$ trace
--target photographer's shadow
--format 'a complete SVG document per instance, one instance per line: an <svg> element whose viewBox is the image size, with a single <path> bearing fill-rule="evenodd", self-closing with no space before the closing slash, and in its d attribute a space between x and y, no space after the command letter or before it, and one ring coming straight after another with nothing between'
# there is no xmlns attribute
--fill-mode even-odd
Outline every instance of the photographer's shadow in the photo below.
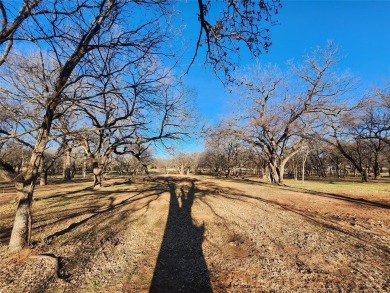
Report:
<svg viewBox="0 0 390 293"><path fill-rule="evenodd" d="M191 215L191 208L194 202L195 188L194 181L191 181L191 186L187 194L182 187L179 197L176 193L176 184L172 182L168 182L170 193L170 201L169 212L165 232L156 265L150 289L151 293L160 292L212 292L209 273L202 249L202 245L204 232L204 225L198 226L194 225Z"/></svg>

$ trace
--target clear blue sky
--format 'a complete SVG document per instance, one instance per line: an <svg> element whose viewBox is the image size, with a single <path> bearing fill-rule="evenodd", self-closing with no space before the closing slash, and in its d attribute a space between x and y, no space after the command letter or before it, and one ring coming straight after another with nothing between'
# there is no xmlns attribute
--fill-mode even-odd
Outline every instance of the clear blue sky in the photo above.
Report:
<svg viewBox="0 0 390 293"><path fill-rule="evenodd" d="M272 44L268 53L261 56L260 61L265 63L270 62L282 66L290 59L299 59L314 48L318 46L325 46L328 40L333 40L339 47L344 58L340 64L341 68L350 70L353 74L361 79L362 84L366 87L377 85L383 85L385 81L390 80L390 1L282 1L283 6L276 18L280 24L271 28ZM184 81L197 91L197 105L204 120L215 124L220 117L229 111L229 94L225 92L223 86L213 75L210 70L206 70L202 64L203 59L199 58ZM197 2L193 0L178 1L177 8L182 10L187 22L190 16L193 20L193 27L189 24L187 28L187 37L186 42L191 43L191 32L198 31L195 14ZM182 149L187 151L200 150L202 146L200 142L192 142ZM252 61L249 56L242 56L242 65L248 64Z"/></svg>

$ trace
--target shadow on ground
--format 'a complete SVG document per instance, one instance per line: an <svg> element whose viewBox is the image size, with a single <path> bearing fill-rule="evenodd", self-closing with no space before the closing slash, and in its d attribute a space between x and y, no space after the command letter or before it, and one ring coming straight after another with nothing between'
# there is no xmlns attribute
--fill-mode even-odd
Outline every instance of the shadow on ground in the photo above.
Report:
<svg viewBox="0 0 390 293"><path fill-rule="evenodd" d="M33 202L48 202L43 211L33 219L33 224L32 231L34 236L38 231L66 223L70 224L56 231L44 238L44 242L50 242L56 238L71 232L80 226L84 225L100 217L109 216L111 212L121 216L123 212L123 218L127 218L129 211L134 212L146 208L163 193L167 191L166 187L156 184L145 188L130 190L126 189L106 190L95 190L90 187L82 187L73 191L60 192L57 194L35 198ZM8 243L11 235L12 227L1 227L0 234L0 243L4 244ZM118 200L114 205L112 194L125 196L122 200ZM133 207L132 204L145 201L140 207ZM128 184L128 181L112 184L115 185ZM120 211L123 208L127 208L126 212ZM41 220L43 224L37 225ZM84 217L81 221L78 217ZM36 241L32 239L33 244Z"/></svg>
<svg viewBox="0 0 390 293"><path fill-rule="evenodd" d="M327 192L316 191L314 190L297 187L286 185L273 185L269 183L266 183L248 178L243 179L239 179L229 178L228 180L232 182L251 184L252 185L266 186L279 189L297 193L303 193L315 196L325 197L328 198L340 200L356 204L377 207L386 209L390 209L390 205L388 202L372 201L361 198L356 198L351 196L347 196L340 194L333 193ZM387 181L384 181L380 183L387 183ZM361 183L356 183L359 184Z"/></svg>
<svg viewBox="0 0 390 293"><path fill-rule="evenodd" d="M151 293L162 292L212 292L210 281L210 274L202 250L202 246L204 231L204 225L198 226L194 225L191 215L191 208L193 204L195 196L195 180L191 180L191 185L187 193L181 187L178 195L176 191L177 187L172 178L167 178L167 182L170 190L170 201L169 212L166 226L151 285L150 290Z"/></svg>

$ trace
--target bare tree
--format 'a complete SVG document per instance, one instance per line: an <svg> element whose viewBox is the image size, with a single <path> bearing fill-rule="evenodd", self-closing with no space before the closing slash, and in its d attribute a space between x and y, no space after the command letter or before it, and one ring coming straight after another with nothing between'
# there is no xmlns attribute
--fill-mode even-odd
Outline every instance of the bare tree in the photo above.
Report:
<svg viewBox="0 0 390 293"><path fill-rule="evenodd" d="M217 176L224 174L226 178L232 175L236 171L237 173L240 168L241 160L241 154L244 150L242 141L239 140L234 134L232 130L229 125L221 125L217 127L208 130L206 136L206 143L205 141L206 148L205 153L206 151L207 164L213 171Z"/></svg>
<svg viewBox="0 0 390 293"><path fill-rule="evenodd" d="M198 36L195 53L192 62L193 63L202 45L205 44L206 58L206 63L210 63L215 72L222 72L228 80L232 80L232 71L236 68L238 59L230 57L233 55L238 57L240 50L247 48L253 56L258 57L263 51L267 52L272 43L270 39L270 27L276 23L272 18L282 6L279 0L269 1L224 0L222 5L216 1L204 0L198 0L198 18L200 26Z"/></svg>
<svg viewBox="0 0 390 293"><path fill-rule="evenodd" d="M0 130L1 139L19 138L24 134L31 134L31 141L27 142L34 148L25 174L17 176L16 185L19 201L9 247L11 251L17 251L29 245L31 228L31 209L32 199L39 168L46 145L53 135L53 123L60 118L75 104L86 100L81 94L105 73L101 71L102 66L96 67L95 59L101 52L103 57L108 50L114 50L119 72L122 68L121 64L130 64L149 55L159 55L166 59L172 54L170 47L161 45L169 36L167 24L169 9L169 1L151 1L147 0L127 1L107 0L79 1L45 0L44 9L34 14L34 5L38 5L39 1L22 1L26 5L21 21L15 18L15 27L5 39L12 45L12 36L23 22L23 40L34 40L32 46L45 56L39 66L22 68L21 80L30 78L31 73L39 69L42 88L36 88L34 96L29 92L25 94L18 88L22 83L15 83L11 88L12 80L5 80L2 86L7 99L3 104L13 113L30 103L32 97L38 111L31 116L38 117L35 125L28 126L28 119L22 115L24 130L16 134L8 131L5 127ZM261 1L260 5L246 1L231 1L224 3L220 20L214 25L210 25L211 21L206 19L208 9L214 5L210 2L199 1L199 19L201 28L197 48L199 48L204 31L209 49L206 55L216 69L223 69L228 76L230 64L228 53L239 46L231 46L231 41L236 40L241 44L243 40L254 54L263 45L261 28L263 20L267 21L273 11L270 6L279 7L279 1L269 2ZM3 29L12 28L7 23L7 7L1 2L0 8L3 19ZM151 13L142 17L132 17L138 13L140 8L148 9ZM172 126L169 119L162 119L165 130ZM171 112L170 103L163 105L164 113ZM139 140L138 144L147 143L157 136L151 136L146 140ZM122 144L123 148L115 152L124 152L127 148ZM229 27L233 28L234 34L228 33ZM19 100L15 104L12 99L19 96ZM10 52L5 46L4 56ZM165 131L156 137L165 136ZM11 128L21 130L13 124ZM218 50L216 57L212 54Z"/></svg>
<svg viewBox="0 0 390 293"><path fill-rule="evenodd" d="M374 162L373 168L374 174L374 178L376 179L380 177L380 162L385 160L385 154L386 150L390 145L390 83L385 87L376 89L371 91L370 97L366 103L368 104L365 108L364 114L359 125L360 134L367 139L369 145L372 151Z"/></svg>
<svg viewBox="0 0 390 293"><path fill-rule="evenodd" d="M389 120L390 117L386 111L382 111L376 101L371 100L369 104L364 109L362 115L358 118L358 122L356 126L353 130L357 135L365 140L367 146L371 151L371 155L373 162L373 166L374 178L377 179L380 177L380 162L382 158L382 154L386 146L386 141L389 137L390 131L390 124Z"/></svg>
<svg viewBox="0 0 390 293"><path fill-rule="evenodd" d="M383 96L369 95L362 98L362 101L353 106L347 107L339 107L336 116L333 111L327 114L328 124L331 136L322 136L322 139L336 147L344 157L348 159L359 172L364 182L368 181L370 169L372 167L375 179L380 177L380 161L388 140L390 128L388 120L389 116L389 112L382 100Z"/></svg>
<svg viewBox="0 0 390 293"><path fill-rule="evenodd" d="M63 13L42 15L39 19L40 25L31 27L31 33L41 36L50 55L49 59L54 63L51 79L54 82L49 84L47 88L41 89L40 100L43 107L39 125L29 166L24 175L17 178L16 184L19 200L16 216L9 246L11 251L17 251L28 245L30 241L31 213L32 198L43 152L50 137L53 121L61 117L68 104L70 105L78 98L71 94L75 90L71 87L78 82L89 78L89 74L93 68L90 57L91 53L106 48L117 48L117 53L130 58L138 58L142 52L148 52L155 47L163 31L156 26L156 19L146 19L135 29L122 30L123 24L121 20L125 13L130 13L132 8L127 6L136 6L141 3L130 3L111 0L107 1L92 1L88 6L77 2L67 3L59 2L48 6L48 10L60 9ZM12 97L12 89L8 87L10 100ZM45 39L45 35L54 37ZM145 1L144 5L150 5ZM79 17L84 15L89 17ZM28 95L24 101L28 100Z"/></svg>
<svg viewBox="0 0 390 293"><path fill-rule="evenodd" d="M180 175L189 175L191 162L191 158L189 154L179 152L175 154L176 155L172 158L172 162L175 168Z"/></svg>
<svg viewBox="0 0 390 293"><path fill-rule="evenodd" d="M16 35L23 23L27 18L31 18L35 14L39 13L36 9L38 5L43 1L41 0L25 0L21 1L19 9L15 15L14 10L15 8L9 3L4 3L4 1L0 1L0 20L1 24L0 37L0 46L2 53L0 59L0 66L4 63L16 39L20 38L20 36Z"/></svg>
<svg viewBox="0 0 390 293"><path fill-rule="evenodd" d="M120 175L127 175L136 176L140 174L148 172L147 166L153 162L153 158L151 152L147 150L142 151L144 152L134 151L137 153L141 153L141 155L137 158L130 154L126 154L117 156L113 156L113 170L119 172Z"/></svg>
<svg viewBox="0 0 390 293"><path fill-rule="evenodd" d="M349 160L358 171L361 175L362 181L367 182L368 180L368 169L370 153L368 149L364 140L360 137L353 134L350 130L354 126L355 121L350 112L344 113L340 112L337 116L328 116L329 120L330 136L322 136L319 138L335 147L343 156Z"/></svg>
<svg viewBox="0 0 390 293"><path fill-rule="evenodd" d="M17 174L21 174L23 170L25 165L29 160L31 155L31 149L18 142L12 141L8 141L3 147L1 151L0 152L0 156L4 163L5 162L6 162L11 165Z"/></svg>
<svg viewBox="0 0 390 293"><path fill-rule="evenodd" d="M342 95L349 87L351 80L347 75L332 73L332 68L337 60L337 48L330 42L325 49L316 49L311 56L306 57L300 65L292 65L291 73L283 73L275 66L262 67L258 63L245 74L239 74L236 78L242 89L241 93L246 97L241 103L243 107L240 117L246 126L237 128L237 135L250 144L261 149L268 158L268 163L271 173L271 181L277 183L283 183L283 176L286 163L306 145L309 133L319 126L317 112L328 111L331 106L330 102Z"/></svg>
<svg viewBox="0 0 390 293"><path fill-rule="evenodd" d="M85 99L76 105L74 114L79 122L77 126L69 129L62 127L61 131L67 134L82 147L93 163L93 170L95 177L95 186L100 188L102 175L113 154L119 155L130 154L140 160L150 144L169 139L178 139L185 134L185 126L190 118L186 108L186 91L181 90L175 83L174 77L155 60L151 59L149 61L143 59L140 63L135 63L114 75L109 72L112 68L106 63L105 67L108 72L92 89L95 94L93 98Z"/></svg>
<svg viewBox="0 0 390 293"><path fill-rule="evenodd" d="M43 186L48 184L48 179L49 171L55 167L53 166L57 163L58 165L58 160L63 154L63 148L57 148L56 152L50 151L45 151L42 158L42 162L40 165L39 169L40 185Z"/></svg>

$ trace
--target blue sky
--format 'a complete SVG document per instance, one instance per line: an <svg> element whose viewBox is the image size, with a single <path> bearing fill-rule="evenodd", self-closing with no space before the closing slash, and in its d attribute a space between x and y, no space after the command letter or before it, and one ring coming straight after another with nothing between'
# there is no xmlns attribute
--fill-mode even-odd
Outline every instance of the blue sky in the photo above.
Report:
<svg viewBox="0 0 390 293"><path fill-rule="evenodd" d="M332 40L339 46L341 53L344 57L339 66L343 69L349 69L351 73L360 78L361 84L365 87L384 84L384 82L390 80L390 1L282 1L283 6L276 18L280 24L271 28L272 40L273 44L270 48L268 54L261 55L260 62L266 63L270 62L282 66L290 59L299 59L304 55L311 52L314 47L326 45L327 40ZM188 85L197 91L197 105L204 121L208 121L212 124L217 123L219 119L229 111L229 101L231 97L211 71L206 69L202 64L203 60L200 56L185 80ZM187 27L186 42L191 43L191 32L198 31L195 14L197 1L190 0L186 1L178 1L177 8L182 10L187 22L190 16L193 20L193 28L191 21ZM193 142L181 147L186 151L200 150L202 147L201 142ZM249 55L241 56L242 66L253 62Z"/></svg>

